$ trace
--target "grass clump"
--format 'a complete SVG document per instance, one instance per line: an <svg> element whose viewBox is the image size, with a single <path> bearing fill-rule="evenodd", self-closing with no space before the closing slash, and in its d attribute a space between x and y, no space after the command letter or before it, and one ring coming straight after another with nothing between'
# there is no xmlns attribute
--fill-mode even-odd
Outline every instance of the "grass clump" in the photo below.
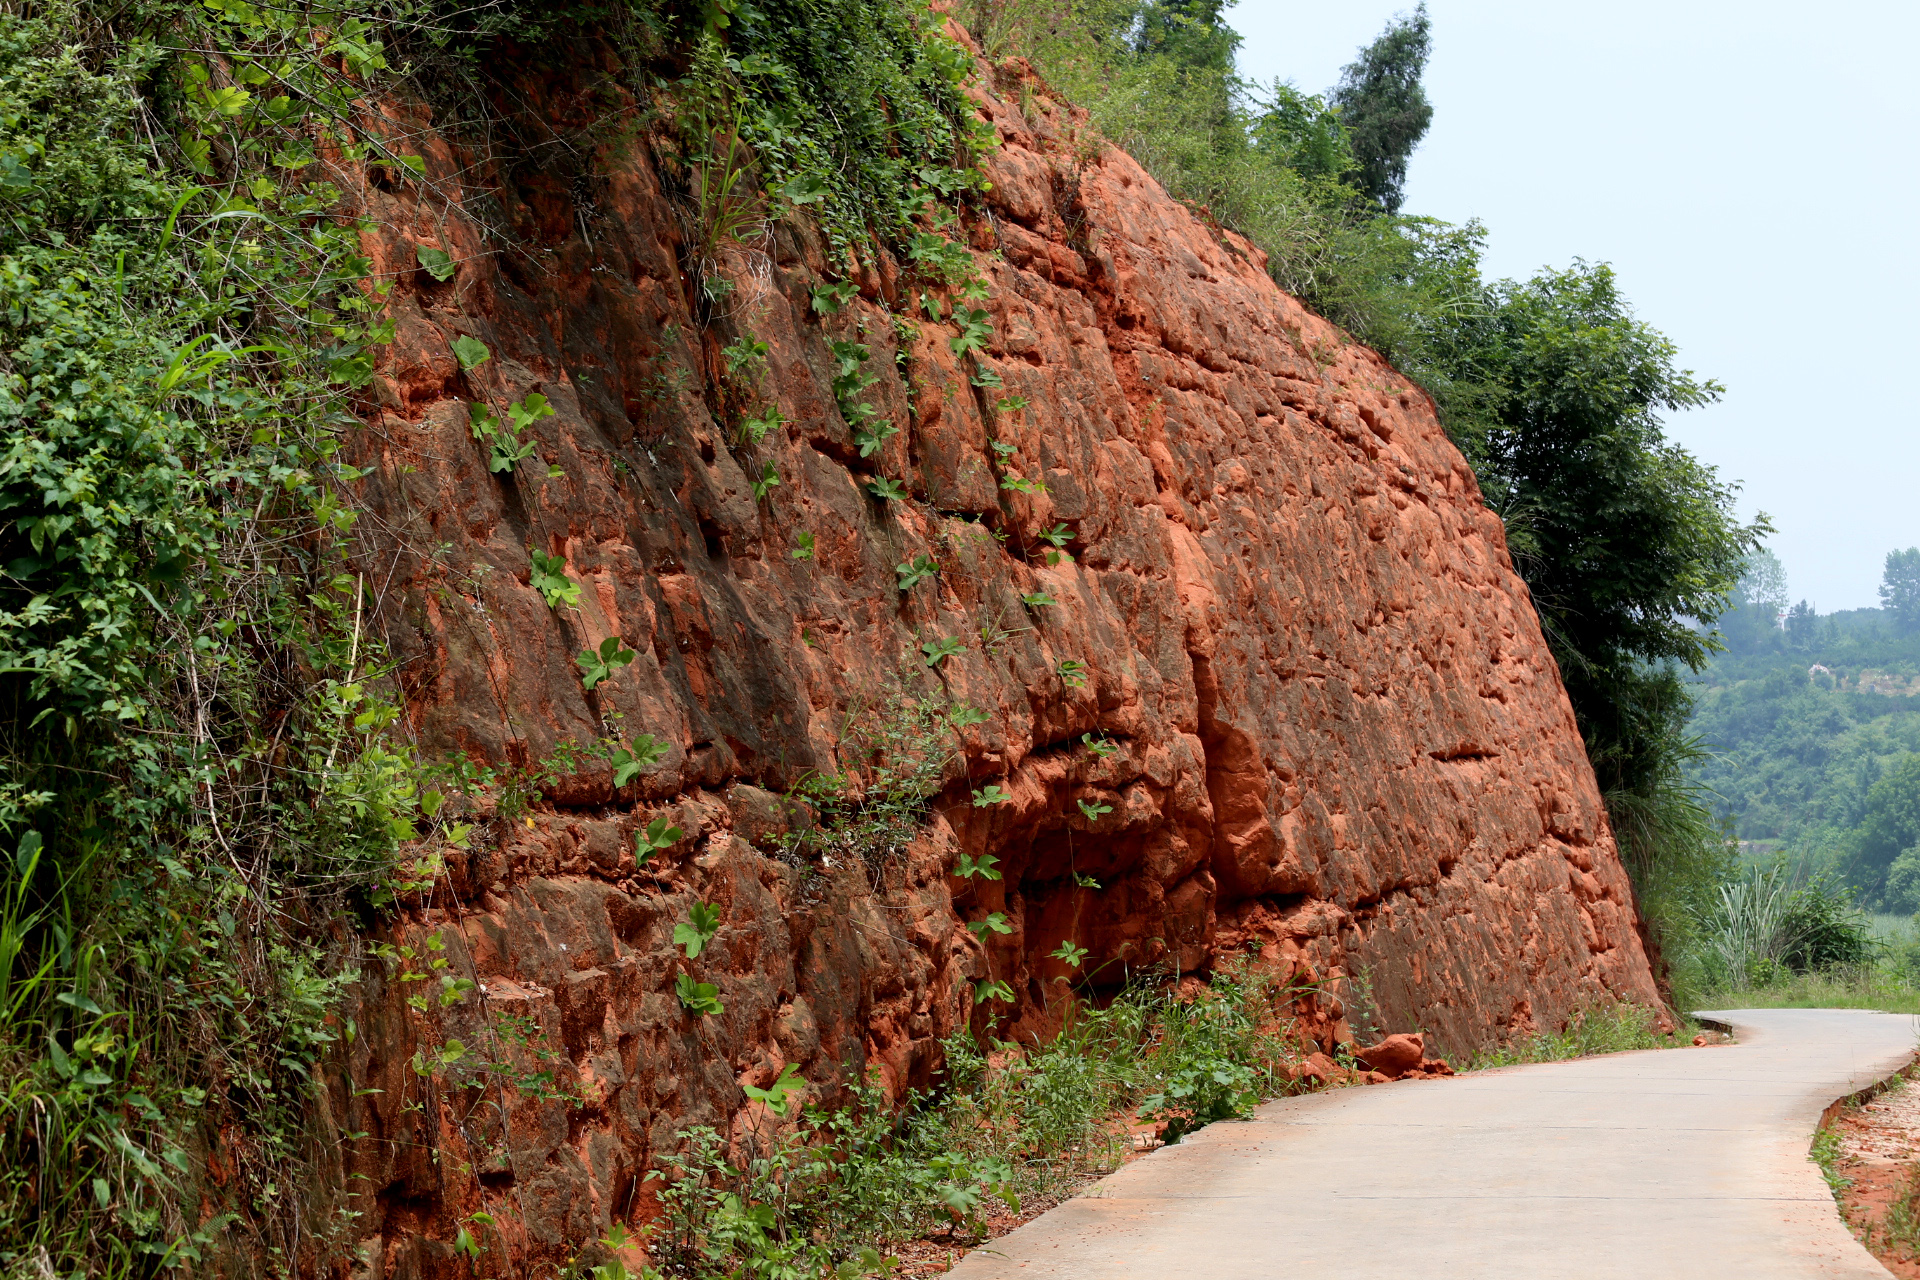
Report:
<svg viewBox="0 0 1920 1280"><path fill-rule="evenodd" d="M1661 1012L1640 1004L1622 1002L1592 1006L1575 1014L1561 1031L1517 1037L1498 1047L1474 1053L1459 1069L1477 1070L1572 1059L1635 1050L1674 1048L1690 1041L1698 1025L1682 1018L1671 1031L1660 1031Z"/></svg>

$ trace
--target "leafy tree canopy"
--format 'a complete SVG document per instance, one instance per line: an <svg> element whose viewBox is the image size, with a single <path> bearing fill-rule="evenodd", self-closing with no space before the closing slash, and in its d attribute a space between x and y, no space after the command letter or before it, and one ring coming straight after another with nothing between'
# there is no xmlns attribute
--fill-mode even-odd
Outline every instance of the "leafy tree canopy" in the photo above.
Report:
<svg viewBox="0 0 1920 1280"><path fill-rule="evenodd" d="M1889 551L1886 557L1879 597L1883 605L1892 615L1897 626L1904 633L1920 632L1920 548Z"/></svg>
<svg viewBox="0 0 1920 1280"><path fill-rule="evenodd" d="M1431 123L1433 110L1420 81L1431 50L1430 23L1423 0L1411 16L1397 17L1373 43L1360 51L1357 60L1344 68L1340 80L1329 96L1350 133L1351 147L1357 163L1353 181L1367 198L1388 214L1397 213L1403 202L1407 162Z"/></svg>

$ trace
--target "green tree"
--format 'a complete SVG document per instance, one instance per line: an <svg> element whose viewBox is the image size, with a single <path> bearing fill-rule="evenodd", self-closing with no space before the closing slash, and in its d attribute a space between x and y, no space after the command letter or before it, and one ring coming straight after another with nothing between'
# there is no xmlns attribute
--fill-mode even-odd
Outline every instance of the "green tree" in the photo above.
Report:
<svg viewBox="0 0 1920 1280"><path fill-rule="evenodd" d="M1573 268L1487 287L1479 308L1453 320L1428 353L1445 378L1450 408L1447 424L1473 465L1490 504L1504 517L1516 563L1529 586L1605 791L1642 791L1678 768L1679 738L1691 705L1677 670L1700 668L1719 644L1706 626L1723 613L1768 522L1743 525L1734 517L1734 489L1663 434L1661 413L1714 402L1721 388L1676 366L1672 341L1633 316L1609 267L1576 263Z"/></svg>
<svg viewBox="0 0 1920 1280"><path fill-rule="evenodd" d="M1357 60L1345 67L1328 100L1340 111L1357 164L1352 180L1362 193L1389 215L1397 213L1403 202L1407 162L1431 123L1433 112L1420 81L1431 50L1430 23L1423 0L1411 16L1397 17L1373 43L1360 51Z"/></svg>
<svg viewBox="0 0 1920 1280"><path fill-rule="evenodd" d="M1242 37L1222 20L1222 11L1232 0L1150 0L1139 9L1135 47L1143 55L1166 57L1184 69L1211 72L1224 77L1233 76L1235 55Z"/></svg>
<svg viewBox="0 0 1920 1280"><path fill-rule="evenodd" d="M1782 637L1778 619L1786 608L1787 595L1784 568L1772 552L1762 549L1750 556L1740 579L1730 596L1730 608L1717 621L1716 625L1727 648L1734 653L1751 654L1776 649Z"/></svg>
<svg viewBox="0 0 1920 1280"><path fill-rule="evenodd" d="M1899 858L1920 846L1920 752L1901 756L1867 792L1865 817L1854 830L1843 858L1844 873L1871 899L1885 899L1888 874ZM1920 887L1920 882L1901 877L1910 882L1897 886L1909 892Z"/></svg>
<svg viewBox="0 0 1920 1280"><path fill-rule="evenodd" d="M1796 651L1804 652L1811 651L1815 645L1818 628L1818 615L1814 607L1804 599L1795 604L1787 613L1783 626L1789 647Z"/></svg>
<svg viewBox="0 0 1920 1280"><path fill-rule="evenodd" d="M1895 625L1902 634L1920 633L1920 547L1888 552L1883 571L1883 580L1878 592L1882 605L1892 616Z"/></svg>

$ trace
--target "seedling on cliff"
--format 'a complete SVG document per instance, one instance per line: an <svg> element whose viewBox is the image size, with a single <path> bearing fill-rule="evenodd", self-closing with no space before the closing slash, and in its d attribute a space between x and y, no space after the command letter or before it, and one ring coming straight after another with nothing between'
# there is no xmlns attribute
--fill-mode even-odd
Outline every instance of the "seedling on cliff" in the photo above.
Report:
<svg viewBox="0 0 1920 1280"><path fill-rule="evenodd" d="M928 667L936 667L945 659L964 652L964 642L957 637L945 637L935 641L923 643L921 647L924 656L924 664Z"/></svg>
<svg viewBox="0 0 1920 1280"><path fill-rule="evenodd" d="M684 837L683 830L665 818L656 818L644 830L636 834L636 865L643 865L657 852L667 849ZM676 931L676 944L678 940L678 925Z"/></svg>
<svg viewBox="0 0 1920 1280"><path fill-rule="evenodd" d="M772 461L767 461L764 466L763 474L760 478L752 482L752 487L756 500L764 499L773 487L777 487L781 482L779 475Z"/></svg>
<svg viewBox="0 0 1920 1280"><path fill-rule="evenodd" d="M542 594L550 608L577 607L581 588L566 576L567 563L564 556L549 556L534 547L529 546L530 567L530 585Z"/></svg>
<svg viewBox="0 0 1920 1280"><path fill-rule="evenodd" d="M591 690L612 675L614 668L632 663L636 656L636 651L623 648L621 639L615 635L603 641L597 651L592 649L582 651L575 660L583 673L582 682L585 689Z"/></svg>
<svg viewBox="0 0 1920 1280"><path fill-rule="evenodd" d="M908 496L902 482L888 477L878 477L867 485L869 491L874 497L887 501L904 501Z"/></svg>
<svg viewBox="0 0 1920 1280"><path fill-rule="evenodd" d="M790 557L796 561L813 559L815 551L815 536L810 532L802 531L796 535L796 545L789 553Z"/></svg>
<svg viewBox="0 0 1920 1280"><path fill-rule="evenodd" d="M973 725L987 723L993 718L984 710L967 704L959 704L949 710L948 719L955 728L963 728Z"/></svg>
<svg viewBox="0 0 1920 1280"><path fill-rule="evenodd" d="M1008 802L1013 798L997 784L991 784L986 788L972 790L972 802L975 807L986 807Z"/></svg>
<svg viewBox="0 0 1920 1280"><path fill-rule="evenodd" d="M1051 596L1044 592L1022 593L1022 600L1025 605L1032 608L1039 608L1053 605L1057 603Z"/></svg>
<svg viewBox="0 0 1920 1280"><path fill-rule="evenodd" d="M741 437L756 445L771 432L785 424L786 420L778 405L770 405L763 409L760 415L744 418L741 424L740 433Z"/></svg>
<svg viewBox="0 0 1920 1280"><path fill-rule="evenodd" d="M806 1081L799 1076L797 1068L793 1063L787 1063L779 1077L764 1089L749 1085L743 1087L743 1092L750 1101L759 1102L778 1113L786 1115L798 1101L798 1095L806 1088Z"/></svg>
<svg viewBox="0 0 1920 1280"><path fill-rule="evenodd" d="M1098 803L1090 803L1084 800L1076 800L1076 804L1089 823L1096 822L1101 815L1112 812L1112 806Z"/></svg>
<svg viewBox="0 0 1920 1280"><path fill-rule="evenodd" d="M690 974L681 973L676 980L676 995L685 1009L699 1017L703 1017L724 1012L724 1006L718 997L719 993L716 984L697 982Z"/></svg>
<svg viewBox="0 0 1920 1280"><path fill-rule="evenodd" d="M1051 529L1043 532L1039 536L1056 548L1063 548L1066 543L1074 538L1075 534L1063 523L1059 523Z"/></svg>
<svg viewBox="0 0 1920 1280"><path fill-rule="evenodd" d="M1070 941L1063 941L1059 947L1050 954L1054 958L1061 960L1073 968L1079 968L1088 954L1088 948L1079 947Z"/></svg>
<svg viewBox="0 0 1920 1280"><path fill-rule="evenodd" d="M490 358L491 352L485 344L470 337L462 336L452 340L451 348L462 370L471 370Z"/></svg>
<svg viewBox="0 0 1920 1280"><path fill-rule="evenodd" d="M896 566L899 591L909 591L920 582L936 575L938 571L938 564L927 553L921 553L909 562L904 562Z"/></svg>
<svg viewBox="0 0 1920 1280"><path fill-rule="evenodd" d="M858 288L850 281L839 281L816 287L811 291L811 304L814 311L823 314L836 314L858 294Z"/></svg>
<svg viewBox="0 0 1920 1280"><path fill-rule="evenodd" d="M449 253L437 247L417 244L415 248L416 257L421 266L438 282L450 281L455 273L455 261Z"/></svg>
<svg viewBox="0 0 1920 1280"><path fill-rule="evenodd" d="M1082 661L1073 659L1065 659L1058 664L1056 670L1064 685L1070 688L1084 687L1087 682L1088 672L1087 664Z"/></svg>
<svg viewBox="0 0 1920 1280"><path fill-rule="evenodd" d="M614 746L607 756L613 768L613 781L616 788L624 786L639 774L660 762L666 756L666 744L658 743L649 735L640 735L631 748Z"/></svg>
<svg viewBox="0 0 1920 1280"><path fill-rule="evenodd" d="M743 336L722 349L728 373L735 376L763 362L770 349L766 342Z"/></svg>
<svg viewBox="0 0 1920 1280"><path fill-rule="evenodd" d="M705 903L696 903L691 907L688 920L676 924L673 936L674 945L683 947L689 959L697 959L720 926L720 918L717 909Z"/></svg>
<svg viewBox="0 0 1920 1280"><path fill-rule="evenodd" d="M962 851L959 855L956 873L959 877L971 879L975 876L998 881L1002 879L1002 874L993 868L999 860L995 855L987 854L982 856L977 860Z"/></svg>
<svg viewBox="0 0 1920 1280"><path fill-rule="evenodd" d="M976 1003L983 1003L989 999L1010 1004L1014 1002L1013 992L1005 981L996 979L991 981L985 981L975 984L974 992Z"/></svg>
<svg viewBox="0 0 1920 1280"><path fill-rule="evenodd" d="M1093 755L1101 759L1110 758L1118 753L1118 748L1110 741L1104 738L1095 738L1091 732L1083 734L1082 742Z"/></svg>
<svg viewBox="0 0 1920 1280"><path fill-rule="evenodd" d="M859 447L860 457L868 457L882 448L887 440L900 430L887 420L881 420L855 433L855 441Z"/></svg>
<svg viewBox="0 0 1920 1280"><path fill-rule="evenodd" d="M994 912L981 921L969 922L965 927L984 943L986 936L989 932L1001 935L1011 934L1012 930L1004 913Z"/></svg>
<svg viewBox="0 0 1920 1280"><path fill-rule="evenodd" d="M955 355L982 350L992 333L991 314L983 310L964 308L956 308L951 319L961 326L961 333L949 340L949 347Z"/></svg>

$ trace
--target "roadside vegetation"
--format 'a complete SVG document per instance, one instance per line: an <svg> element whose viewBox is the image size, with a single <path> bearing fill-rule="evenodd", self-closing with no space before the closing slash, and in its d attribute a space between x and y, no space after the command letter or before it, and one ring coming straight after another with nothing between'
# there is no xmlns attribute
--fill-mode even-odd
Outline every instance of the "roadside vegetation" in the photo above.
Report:
<svg viewBox="0 0 1920 1280"><path fill-rule="evenodd" d="M686 225L703 324L726 328L736 256L779 217L811 218L838 254L886 248L915 272L956 356L978 353L991 330L970 256L944 231L978 203L988 137L964 104L972 61L916 8L890 0L460 6L335 0L272 10L236 0L54 0L0 8L0 1039L0 1275L148 1275L229 1252L282 1262L351 1233L311 1192L331 1158L310 1115L315 1079L355 1029L338 1016L341 993L377 962L451 1006L474 988L429 957L355 942L441 875L440 857L521 818L568 760L498 770L422 752L409 739L354 547L359 469L344 460L380 349L394 337L384 280L361 254L353 193L368 179L429 187L428 164L382 131L365 95L395 89L433 101L446 129L496 139L503 165L527 159L509 123L485 116L506 71L593 38L619 46ZM1418 86L1431 35L1424 10L1390 27L1326 96L1239 81L1218 0L1103 2L1063 9L969 3L961 15L992 57L1020 53L1176 192L1270 252L1276 278L1427 386L1509 530L1652 916L1709 939L1726 843L1685 777L1684 685L1762 527L1737 523L1726 486L1661 434L1661 416L1715 397L1630 310L1607 267L1579 262L1520 283L1480 277L1481 231L1403 214L1405 164L1431 113ZM985 1207L1047 1196L1118 1159L1130 1114L1185 1132L1297 1087L1284 990L1232 971L1195 994L1140 987L1104 1008L1069 1007L1051 1044L954 1041L942 1091L896 1112L864 1092L848 1110L804 1112L804 1081L746 1092L770 1122L740 1147L691 1130L665 1172L669 1228L653 1255L676 1274L788 1277L882 1269L873 1247L941 1229L977 1234ZM809 799L880 856L915 829L927 779L897 760L891 792L871 778L815 778ZM533 501L550 474L529 431L552 406L475 397L470 420L493 481ZM729 383L712 394L764 502L781 478L754 449L779 415L746 395L765 348L729 329ZM868 347L836 343L834 394L867 457L897 430L866 405ZM567 749L601 756L625 780L659 764L659 743L624 734ZM1627 1045L1629 1018L1608 1012L1520 1054ZM526 581L558 612L578 604L564 559L529 545ZM474 1067L451 1040L413 1062L422 1090ZM618 637L576 659L586 689L634 658ZM1796 945L1736 953L1744 975L1795 971ZM718 988L686 972L676 994L689 1018L720 1011ZM199 1179L216 1142L246 1154L218 1195ZM703 903L674 933L692 963L716 927ZM417 268L445 282L458 268L446 250L420 246ZM856 291L843 279L816 289L813 308L831 315ZM610 1243L580 1264L599 1280L625 1273ZM493 354L466 336L448 354L471 373ZM899 479L876 475L867 491L886 504L908 499ZM678 838L662 819L642 836L642 858ZM898 567L903 593L934 573L916 560ZM943 637L920 647L929 670L955 651ZM1085 663L1063 659L1059 679L1084 684ZM1035 486L1001 462L1003 489ZM978 1004L1012 1000L989 981Z"/></svg>

